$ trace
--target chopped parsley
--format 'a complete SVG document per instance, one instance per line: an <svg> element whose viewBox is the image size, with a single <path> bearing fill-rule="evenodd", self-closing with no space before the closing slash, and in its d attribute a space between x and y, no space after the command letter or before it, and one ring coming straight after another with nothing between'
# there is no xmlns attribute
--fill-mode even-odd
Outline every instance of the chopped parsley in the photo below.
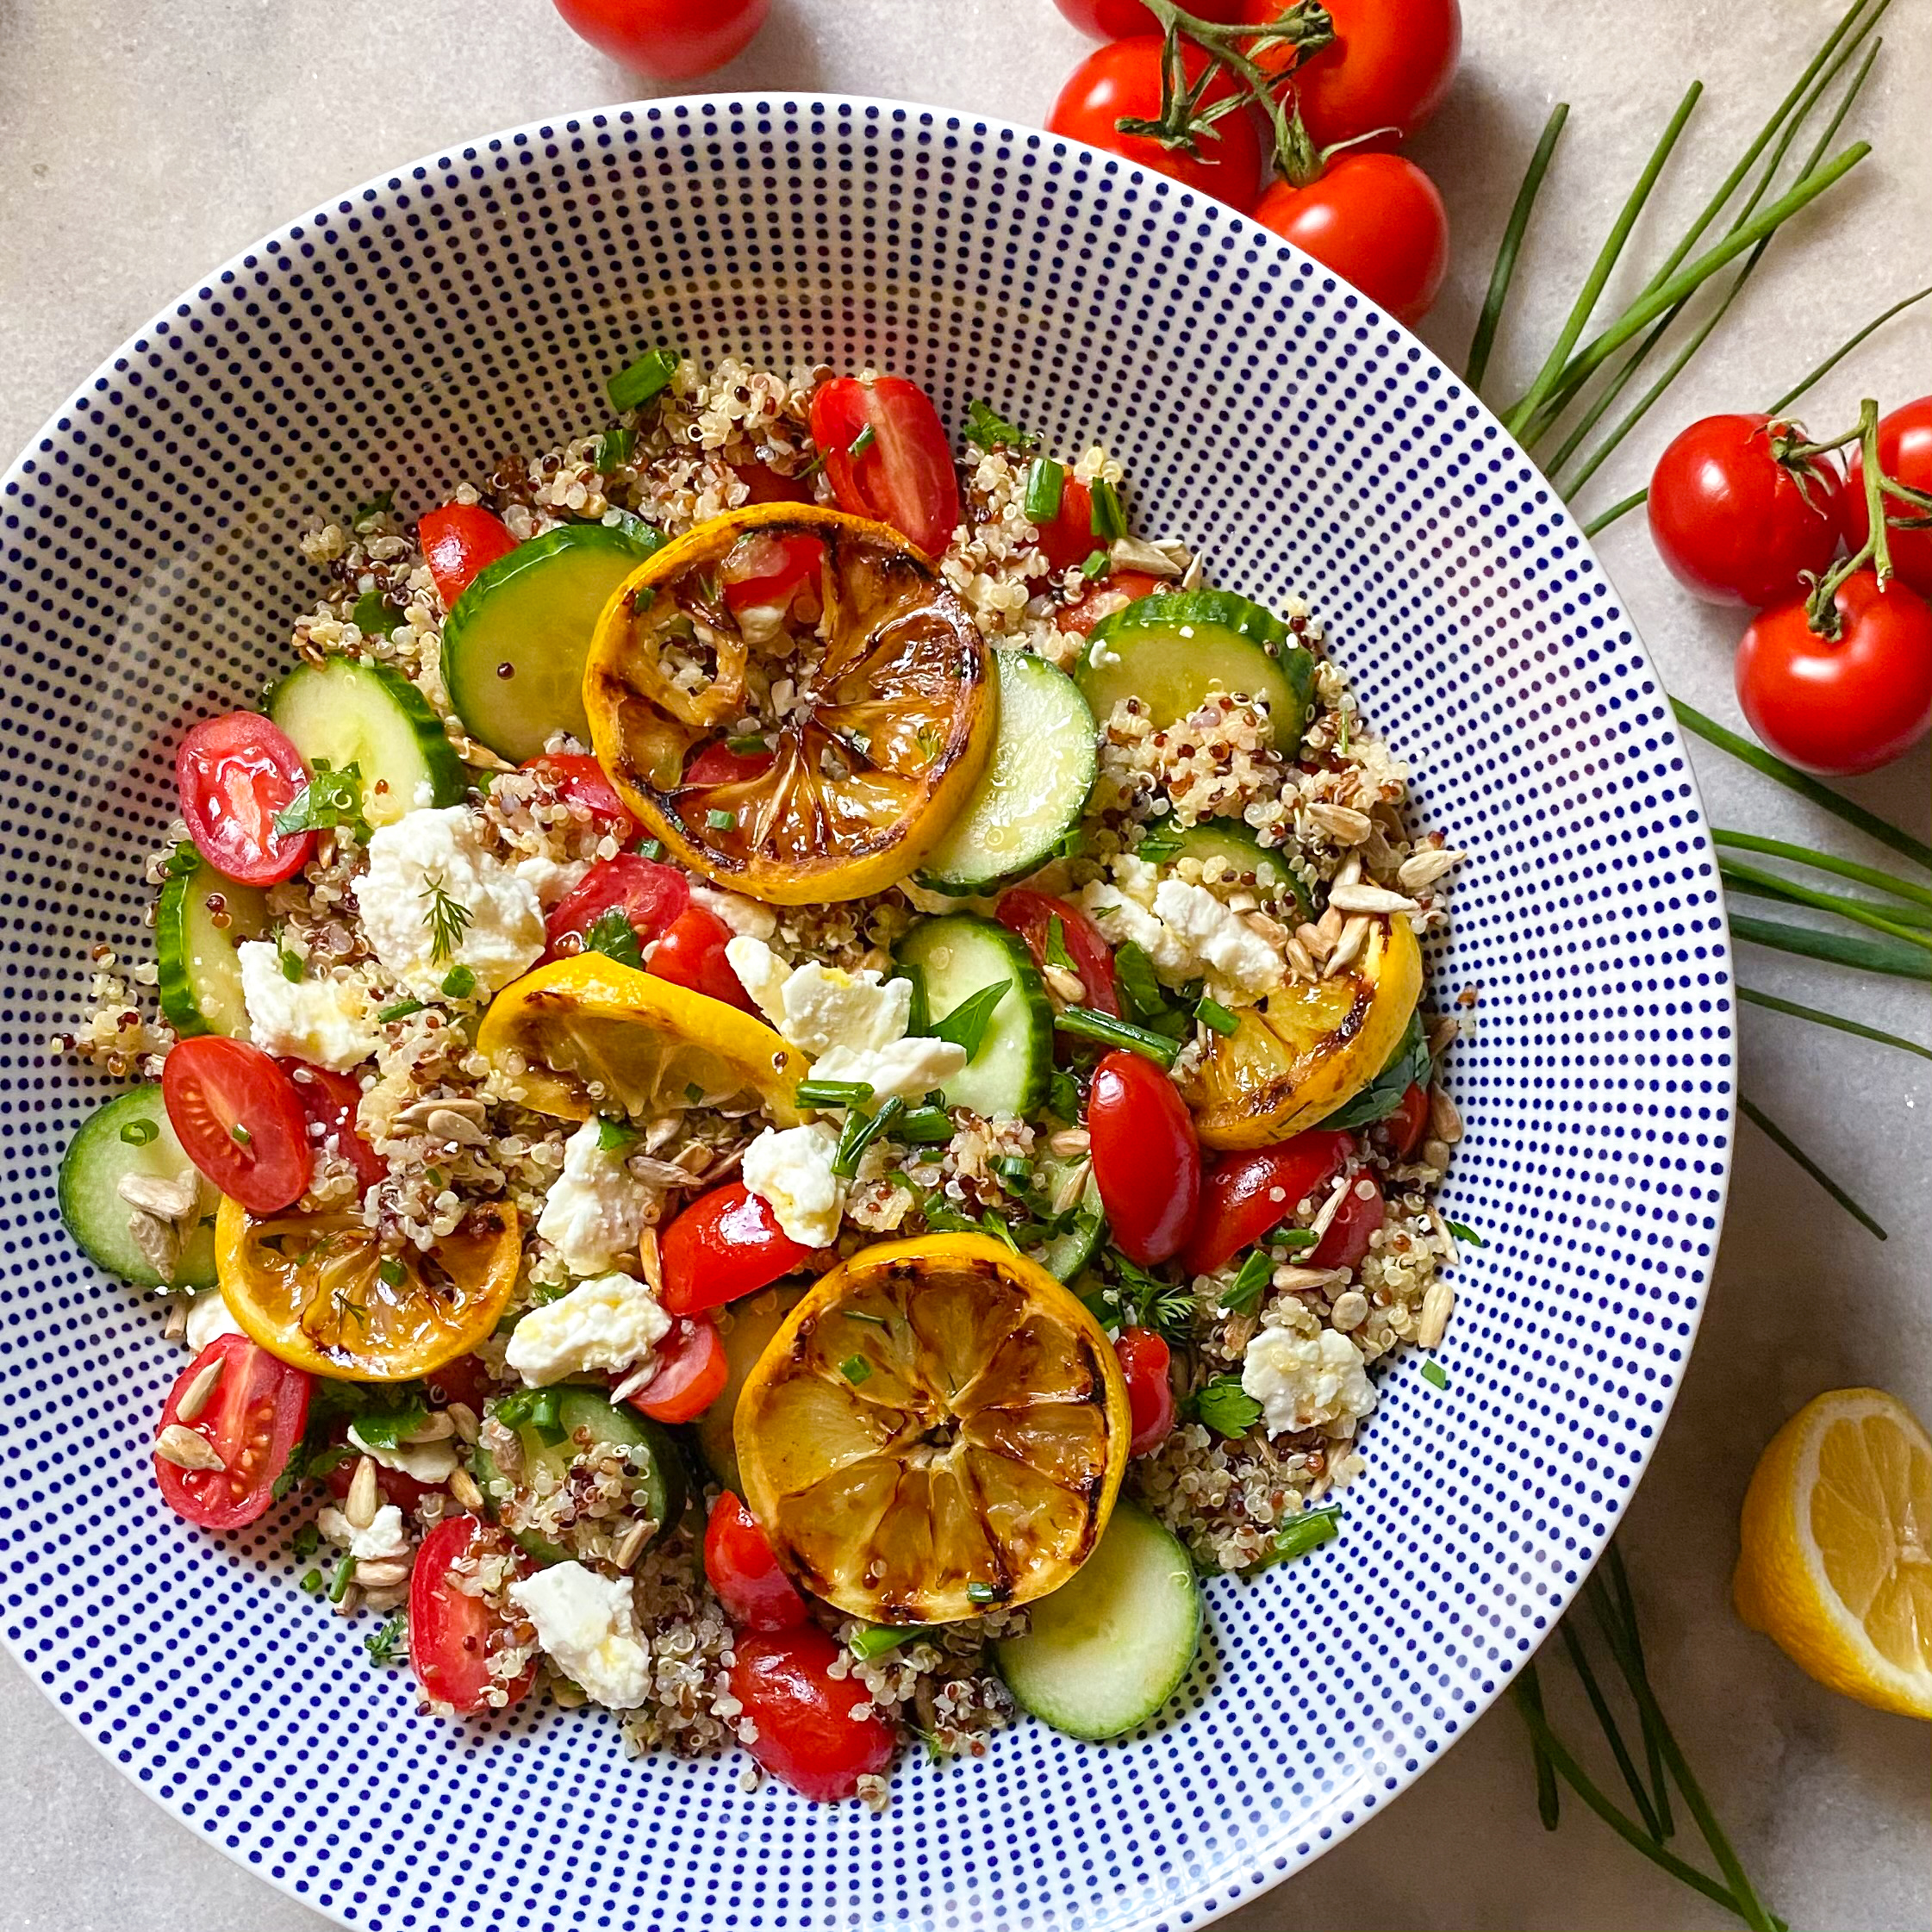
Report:
<svg viewBox="0 0 1932 1932"><path fill-rule="evenodd" d="M315 759L309 780L273 819L273 829L278 833L290 836L322 829L345 829L359 842L367 843L371 832L362 810L363 788L359 766L353 761L336 770L327 759Z"/></svg>
<svg viewBox="0 0 1932 1932"><path fill-rule="evenodd" d="M352 612L352 620L365 637L390 637L402 624L402 615L388 603L380 592L371 590L359 596Z"/></svg>
<svg viewBox="0 0 1932 1932"><path fill-rule="evenodd" d="M599 1117L596 1123L596 1138L600 1150L609 1154L624 1154L633 1145L639 1137L639 1131L626 1122L608 1117Z"/></svg>
<svg viewBox="0 0 1932 1932"><path fill-rule="evenodd" d="M1239 1374L1230 1370L1212 1379L1193 1398L1193 1412L1201 1423L1225 1437L1237 1437L1247 1433L1262 1418L1262 1405L1242 1388Z"/></svg>
<svg viewBox="0 0 1932 1932"><path fill-rule="evenodd" d="M966 441L988 452L1000 448L1020 452L1031 450L1038 444L1038 437L1006 420L982 399L969 402L963 433Z"/></svg>
<svg viewBox="0 0 1932 1932"><path fill-rule="evenodd" d="M634 927L621 911L613 907L599 915L583 933L583 950L598 952L636 970L644 969L642 946Z"/></svg>
<svg viewBox="0 0 1932 1932"><path fill-rule="evenodd" d="M876 429L869 424L866 424L848 446L846 453L849 458L855 460L873 446L876 440Z"/></svg>

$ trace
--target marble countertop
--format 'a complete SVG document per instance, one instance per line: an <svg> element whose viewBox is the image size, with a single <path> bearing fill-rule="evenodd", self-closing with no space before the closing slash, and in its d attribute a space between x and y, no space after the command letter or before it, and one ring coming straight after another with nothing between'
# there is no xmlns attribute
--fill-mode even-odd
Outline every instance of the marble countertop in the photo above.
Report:
<svg viewBox="0 0 1932 1932"><path fill-rule="evenodd" d="M1856 1187L1891 1233L1876 1243L1746 1125L1717 1280L1682 1394L1625 1532L1661 1693L1714 1804L1764 1895L1793 1925L1870 1932L1932 1923L1931 1733L1819 1690L1729 1613L1737 1505L1759 1447L1791 1410L1823 1388L1877 1382L1932 1417L1927 1064L1754 1009L1742 1020L1744 1077L1763 1106ZM367 0L312 9L243 0L11 0L0 9L0 446L19 448L105 354L184 286L271 227L352 183L464 135L635 97L636 84L569 33L543 0L417 0L404 12ZM1686 78L1710 88L1683 146L1693 183L1725 169L1840 11L1840 0L1466 0L1468 53L1454 98L1413 150L1442 184L1458 240L1453 281L1422 333L1459 363L1523 161L1553 100L1573 103L1568 135L1535 229L1492 389L1506 393L1547 340ZM1658 1873L1574 1804L1554 1837L1539 1828L1521 1724L1506 1705L1493 1711L1428 1778L1309 1870L1225 1922L1240 1929L1704 1928L1731 1922ZM1885 23L1891 44L1848 128L1878 149L1848 187L1792 226L1670 404L1602 479L1601 503L1638 486L1667 427L1712 408L1759 408L1890 299L1932 281L1932 4L1904 0ZM324 1923L171 1821L84 1745L10 1660L0 1664L2 1932L320 1932ZM946 104L1038 125L1085 45L1044 0L776 0L763 34L713 86L843 89ZM1632 517L1605 537L1603 556L1673 691L1734 720L1728 658L1740 623L1678 593ZM1815 427L1851 421L1863 393L1893 405L1928 387L1932 314L1896 322L1824 383L1809 406ZM1698 767L1714 820L1819 842L1848 838L1834 822L1712 752ZM1836 1000L1890 1030L1932 1035L1924 988L1839 975ZM1923 833L1928 804L1924 748L1910 762L1852 789ZM1829 1004L1830 973L1745 950L1749 983ZM1667 185L1638 231L1639 254L1698 203L1702 191ZM1588 1748L1589 1715L1559 1698L1559 1728Z"/></svg>

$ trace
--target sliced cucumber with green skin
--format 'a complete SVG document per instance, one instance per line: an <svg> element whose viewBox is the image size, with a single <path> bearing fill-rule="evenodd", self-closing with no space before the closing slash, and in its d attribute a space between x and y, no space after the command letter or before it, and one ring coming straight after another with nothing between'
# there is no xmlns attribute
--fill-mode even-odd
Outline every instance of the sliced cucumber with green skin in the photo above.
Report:
<svg viewBox="0 0 1932 1932"><path fill-rule="evenodd" d="M1075 677L1097 720L1105 724L1121 699L1137 697L1151 714L1155 728L1164 728L1191 714L1212 695L1236 693L1266 701L1274 748L1291 758L1299 749L1313 683L1313 659L1281 620L1262 607L1227 591L1194 591L1151 593L1103 620L1091 633L1081 658Z"/></svg>
<svg viewBox="0 0 1932 1932"><path fill-rule="evenodd" d="M1306 885L1289 868L1284 851L1264 848L1238 820L1206 820L1183 831L1157 830L1137 849L1138 855L1170 865L1188 858L1204 865L1211 859L1222 859L1239 881L1262 894L1278 894L1293 900L1299 920L1313 917L1312 901ZM1227 880L1225 873L1217 882Z"/></svg>
<svg viewBox="0 0 1932 1932"><path fill-rule="evenodd" d="M1029 1629L1025 1636L1000 1640L992 1648L1000 1673L1019 1705L1059 1731L1090 1742L1118 1737L1151 1720L1186 1678L1198 1649L1203 1619L1202 1593L1188 1552L1169 1531L1137 1504L1120 1500L1094 1552L1067 1583L1029 1606Z"/></svg>
<svg viewBox="0 0 1932 1932"><path fill-rule="evenodd" d="M143 1085L108 1101L85 1120L68 1148L59 1171L56 1196L62 1218L78 1245L98 1267L141 1287L210 1287L217 1282L213 1223L221 1196L213 1186L200 1177L175 1136L158 1085ZM188 1235L172 1277L165 1282L135 1243L129 1228L133 1210L119 1192L120 1182L132 1174L172 1183L190 1176L200 1182L196 1225Z"/></svg>
<svg viewBox="0 0 1932 1932"><path fill-rule="evenodd" d="M471 736L512 762L521 763L540 754L552 734L565 731L586 745L591 737L582 695L584 666L597 621L614 592L664 541L652 527L635 519L624 525L571 524L533 539L488 566L464 589L444 626L441 663L452 706Z"/></svg>
<svg viewBox="0 0 1932 1932"><path fill-rule="evenodd" d="M418 807L446 807L460 802L468 789L468 777L436 714L419 689L392 666L337 657L318 665L304 664L285 677L269 698L269 714L311 766L324 759L337 772L353 763L361 776L363 815L372 827L393 823Z"/></svg>
<svg viewBox="0 0 1932 1932"><path fill-rule="evenodd" d="M1008 988L995 1007L974 1058L942 1088L945 1106L967 1107L983 1116L1031 1113L1044 1101L1052 1070L1054 1038L1052 1008L1025 943L1006 927L978 914L961 913L927 919L914 925L894 950L898 963L919 970L932 1030L975 993L1004 982Z"/></svg>
<svg viewBox="0 0 1932 1932"><path fill-rule="evenodd" d="M159 1001L164 1014L180 1037L214 1033L246 1040L250 1036L237 949L244 940L260 939L271 925L265 897L259 888L230 880L200 858L191 845L178 847L175 863L192 868L169 876L158 901L155 923ZM216 925L209 903L211 894L221 899L226 925Z"/></svg>
<svg viewBox="0 0 1932 1932"><path fill-rule="evenodd" d="M1070 1281L1087 1266L1100 1243L1105 1230L1105 1212L1098 1186L1089 1169L1086 1185L1069 1229L1041 1245L1033 1256L1062 1282ZM1042 1192L1050 1199L1070 1162L1050 1161L1043 1170Z"/></svg>
<svg viewBox="0 0 1932 1932"><path fill-rule="evenodd" d="M987 768L963 809L919 874L921 884L957 896L975 894L1044 866L1081 820L1097 773L1096 734L1093 714L1072 679L1028 651L994 651L998 698L997 735Z"/></svg>

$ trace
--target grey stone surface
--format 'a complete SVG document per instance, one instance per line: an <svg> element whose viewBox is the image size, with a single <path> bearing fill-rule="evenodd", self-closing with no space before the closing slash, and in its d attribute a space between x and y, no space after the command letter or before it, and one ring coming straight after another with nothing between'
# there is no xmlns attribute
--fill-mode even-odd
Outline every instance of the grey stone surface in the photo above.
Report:
<svg viewBox="0 0 1932 1932"><path fill-rule="evenodd" d="M1633 1511L1628 1537L1662 1694L1749 1869L1792 1924L1867 1932L1932 1923L1928 1730L1829 1696L1733 1620L1727 1602L1737 1505L1759 1447L1787 1412L1821 1388L1873 1381L1932 1413L1925 1065L1758 1011L1742 1022L1744 1077L1762 1104L1877 1208L1892 1238L1876 1244L1745 1126L1719 1275L1680 1402ZM237 0L0 0L0 446L16 449L115 346L182 289L267 228L361 178L463 136L634 96L634 83L572 36L541 0L337 0L323 9ZM1837 0L1467 0L1468 54L1453 102L1414 149L1442 183L1457 234L1455 281L1423 333L1458 360L1524 159L1551 100L1574 107L1490 389L1505 397L1526 377L1680 88L1698 74L1711 90L1684 142L1690 175L1722 171L1839 9ZM1306 1873L1229 1920L1238 1928L1701 1928L1730 1922L1658 1875L1574 1805L1554 1839L1537 1826L1520 1728L1507 1709L1493 1712L1412 1792ZM1887 299L1932 280L1932 5L1899 0L1879 72L1848 129L1878 146L1853 185L1786 233L1676 398L1603 479L1602 503L1637 485L1670 425L1711 408L1761 407ZM3 1932L318 1932L323 1923L170 1820L91 1752L9 1660L0 1669ZM1044 0L776 0L765 33L714 85L841 89L933 102L1038 123L1084 45ZM1735 618L1692 604L1667 582L1636 517L1605 539L1603 554L1673 689L1727 718ZM1932 325L1921 315L1895 325L1827 382L1809 408L1816 427L1850 421L1863 392L1894 403L1932 385ZM1830 822L1713 754L1698 761L1715 820L1822 840ZM1923 988L1848 982L1747 957L1748 982L1798 995L1809 986L1893 1030L1932 1034ZM1928 815L1924 749L1855 791L1923 833ZM1700 198L1669 185L1638 227L1640 253ZM1561 1726L1584 1740L1588 1714L1561 1700Z"/></svg>

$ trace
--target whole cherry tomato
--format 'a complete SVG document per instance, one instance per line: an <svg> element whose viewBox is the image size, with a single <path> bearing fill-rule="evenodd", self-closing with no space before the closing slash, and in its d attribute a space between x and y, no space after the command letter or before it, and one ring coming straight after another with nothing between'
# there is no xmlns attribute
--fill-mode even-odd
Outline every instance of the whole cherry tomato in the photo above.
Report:
<svg viewBox="0 0 1932 1932"><path fill-rule="evenodd" d="M693 907L678 916L661 935L645 969L653 975L759 1017L759 1011L730 964L726 950L733 932L717 915L701 907Z"/></svg>
<svg viewBox="0 0 1932 1932"><path fill-rule="evenodd" d="M561 799L588 812L595 826L614 837L620 844L626 844L638 835L639 826L595 756L581 753L545 753L527 763L521 770L549 778Z"/></svg>
<svg viewBox="0 0 1932 1932"><path fill-rule="evenodd" d="M363 1192L385 1180L389 1167L358 1131L358 1122L362 1088L352 1075L316 1067L294 1058L281 1058L277 1063L290 1077L311 1131L311 1147L333 1150L351 1163Z"/></svg>
<svg viewBox="0 0 1932 1932"><path fill-rule="evenodd" d="M164 1406L159 1429L186 1428L214 1449L222 1467L210 1469L187 1468L157 1453L153 1463L163 1497L187 1521L212 1529L231 1529L254 1521L271 1507L274 1484L305 1427L311 1387L309 1375L283 1362L243 1335L230 1333L215 1337L177 1380ZM218 1378L203 1392L199 1408L187 1419L180 1412L184 1398L202 1384L212 1369Z"/></svg>
<svg viewBox="0 0 1932 1932"><path fill-rule="evenodd" d="M545 963L582 950L587 936L607 914L616 913L632 930L641 947L662 938L690 906L689 879L680 869L628 852L593 864L576 885L552 910L546 920Z"/></svg>
<svg viewBox="0 0 1932 1932"><path fill-rule="evenodd" d="M196 1167L215 1185L258 1216L273 1213L290 1206L308 1187L313 1165L302 1102L289 1074L268 1055L250 1044L217 1035L204 1035L178 1041L163 1063L162 1096L174 1131Z"/></svg>
<svg viewBox="0 0 1932 1932"><path fill-rule="evenodd" d="M517 542L499 518L478 504L451 503L426 513L417 525L418 541L446 610L452 609L469 583L485 568L517 547Z"/></svg>
<svg viewBox="0 0 1932 1932"><path fill-rule="evenodd" d="M1063 631L1087 636L1100 621L1131 603L1163 588L1163 580L1143 571L1119 569L1100 581L1094 589L1058 613L1056 626Z"/></svg>
<svg viewBox="0 0 1932 1932"><path fill-rule="evenodd" d="M707 73L735 58L752 40L767 17L770 0L555 0L559 14L576 34L619 64L657 80L682 80Z"/></svg>
<svg viewBox="0 0 1932 1932"><path fill-rule="evenodd" d="M1356 1268L1368 1252L1372 1235L1382 1227L1386 1218L1386 1200L1379 1181L1373 1173L1365 1169L1355 1177L1318 1243L1310 1253L1306 1265L1314 1268Z"/></svg>
<svg viewBox="0 0 1932 1932"><path fill-rule="evenodd" d="M1161 25L1140 0L1054 0L1060 12L1075 28L1097 39L1107 41L1161 34ZM1225 24L1237 24L1242 18L1242 0L1202 0L1185 9L1199 18Z"/></svg>
<svg viewBox="0 0 1932 1932"><path fill-rule="evenodd" d="M1779 460L1774 444L1791 427L1761 414L1732 414L1707 417L1692 424L1668 445L1654 470L1647 502L1648 522L1658 554L1680 583L1709 601L1761 608L1799 594L1807 574L1814 579L1827 569L1838 550L1844 515L1844 483L1835 464L1825 457L1794 464Z"/></svg>
<svg viewBox="0 0 1932 1932"><path fill-rule="evenodd" d="M1932 492L1932 396L1913 400L1880 420L1878 430L1879 467L1884 475L1922 491ZM1897 578L1927 598L1932 598L1932 529L1909 530L1888 529L1888 545ZM1869 529L1861 451L1853 456L1848 482L1845 520L1848 545L1854 552L1862 547ZM1916 515L1915 507L1899 498L1886 498L1888 519Z"/></svg>
<svg viewBox="0 0 1932 1932"><path fill-rule="evenodd" d="M743 1630L773 1634L807 1624L810 1613L804 1599L778 1564L763 1529L738 1496L726 1490L712 1507L707 1525L703 1552L705 1574L732 1622Z"/></svg>
<svg viewBox="0 0 1932 1932"><path fill-rule="evenodd" d="M1121 1015L1112 950L1098 928L1082 910L1064 900L1026 888L1013 888L1002 894L994 909L997 920L1023 938L1038 965L1045 967L1057 920L1062 946L1084 989L1082 1004L1113 1017Z"/></svg>
<svg viewBox="0 0 1932 1932"><path fill-rule="evenodd" d="M862 1777L881 1773L891 1761L897 1743L894 1728L876 1709L851 1714L864 1704L863 1687L851 1676L834 1676L831 1667L842 1655L838 1645L817 1624L807 1624L787 1632L745 1636L737 1640L729 1686L756 1725L757 1736L745 1748L762 1767L808 1799L829 1803L854 1796Z"/></svg>
<svg viewBox="0 0 1932 1932"><path fill-rule="evenodd" d="M1132 1426L1130 1455L1146 1455L1167 1438L1175 1424L1175 1404L1169 1372L1171 1355L1167 1342L1151 1331L1128 1326L1116 1337L1115 1349L1127 1388Z"/></svg>
<svg viewBox="0 0 1932 1932"><path fill-rule="evenodd" d="M197 852L226 877L263 886L287 879L306 863L315 847L314 832L277 832L272 821L308 783L308 773L293 743L267 718L250 712L237 712L196 723L184 736L177 752L176 774L181 813Z"/></svg>
<svg viewBox="0 0 1932 1932"><path fill-rule="evenodd" d="M1462 32L1459 0L1324 0L1336 36L1330 44L1296 62L1293 49L1279 47L1257 56L1265 70L1279 72L1295 64L1294 98L1312 143L1319 150L1388 130L1390 139L1400 139L1421 126L1445 98L1459 64ZM1293 0L1246 0L1241 17L1256 25L1268 25L1287 11Z"/></svg>
<svg viewBox="0 0 1932 1932"><path fill-rule="evenodd" d="M523 1673L505 1681L490 1670L491 1659L516 1642L514 1611L507 1614L487 1598L455 1586L449 1573L460 1561L471 1571L483 1555L503 1560L518 1578L532 1574L536 1566L504 1533L468 1514L446 1518L429 1530L417 1553L410 1579L408 1633L411 1662L427 1698L463 1716L477 1716L514 1705L528 1693L535 1680L535 1659Z"/></svg>
<svg viewBox="0 0 1932 1932"><path fill-rule="evenodd" d="M1344 279L1403 323L1413 324L1427 313L1442 285L1450 259L1447 212L1431 180L1412 162L1394 154L1354 152L1334 159L1318 179L1301 188L1278 180L1262 197L1254 218Z"/></svg>
<svg viewBox="0 0 1932 1932"><path fill-rule="evenodd" d="M1424 1141L1429 1120L1430 1108L1428 1092L1418 1083L1411 1083L1395 1109L1370 1130L1399 1161L1411 1160Z"/></svg>
<svg viewBox="0 0 1932 1932"><path fill-rule="evenodd" d="M1161 117L1164 41L1150 34L1112 42L1095 50L1074 71L1050 112L1046 126L1056 134L1116 154L1243 211L1252 210L1261 190L1262 149L1256 117L1244 107L1225 115L1195 138L1193 153L1143 134L1123 133L1118 124L1122 119L1155 121ZM1209 57L1190 41L1184 44L1184 63L1190 79L1198 78ZM1202 105L1225 98L1233 84L1221 72L1210 81Z"/></svg>
<svg viewBox="0 0 1932 1932"><path fill-rule="evenodd" d="M930 557L943 554L962 518L957 479L946 433L932 402L918 385L901 377L880 376L869 378L836 377L816 389L809 404L809 426L839 508L890 525Z"/></svg>
<svg viewBox="0 0 1932 1932"><path fill-rule="evenodd" d="M1794 765L1823 775L1852 775L1873 770L1898 757L1924 735L1932 719L1932 608L1917 592L1896 580L1882 593L1871 570L1859 570L1845 581L1833 598L1841 634L1835 639L1819 636L1808 626L1805 600L1798 597L1760 614L1746 632L1734 667L1739 702L1752 728L1768 748Z"/></svg>
<svg viewBox="0 0 1932 1932"><path fill-rule="evenodd" d="M731 1182L707 1192L688 1205L659 1236L664 1284L661 1302L667 1312L683 1317L711 1309L759 1290L803 1266L815 1251L784 1235L769 1206L740 1182Z"/></svg>
<svg viewBox="0 0 1932 1932"><path fill-rule="evenodd" d="M1201 1159L1191 1112L1165 1071L1136 1053L1117 1050L1100 1059L1093 1077L1087 1113L1094 1175L1116 1244L1130 1260L1143 1267L1155 1266L1181 1251L1194 1224L1200 1195Z"/></svg>
<svg viewBox="0 0 1932 1932"><path fill-rule="evenodd" d="M817 586L826 553L823 539L809 533L776 534L759 530L741 539L726 556L718 574L726 605L734 614L752 608L788 608L801 589L807 585Z"/></svg>
<svg viewBox="0 0 1932 1932"><path fill-rule="evenodd" d="M728 1378L729 1366L724 1343L715 1324L704 1317L680 1318L656 1350L660 1364L651 1380L626 1399L644 1415L669 1424L688 1422L701 1415L721 1393Z"/></svg>
<svg viewBox="0 0 1932 1932"><path fill-rule="evenodd" d="M1304 1200L1317 1204L1354 1151L1352 1136L1343 1131L1313 1129L1278 1144L1225 1156L1205 1178L1195 1227L1183 1255L1183 1266L1190 1275L1212 1274L1296 1212Z"/></svg>

